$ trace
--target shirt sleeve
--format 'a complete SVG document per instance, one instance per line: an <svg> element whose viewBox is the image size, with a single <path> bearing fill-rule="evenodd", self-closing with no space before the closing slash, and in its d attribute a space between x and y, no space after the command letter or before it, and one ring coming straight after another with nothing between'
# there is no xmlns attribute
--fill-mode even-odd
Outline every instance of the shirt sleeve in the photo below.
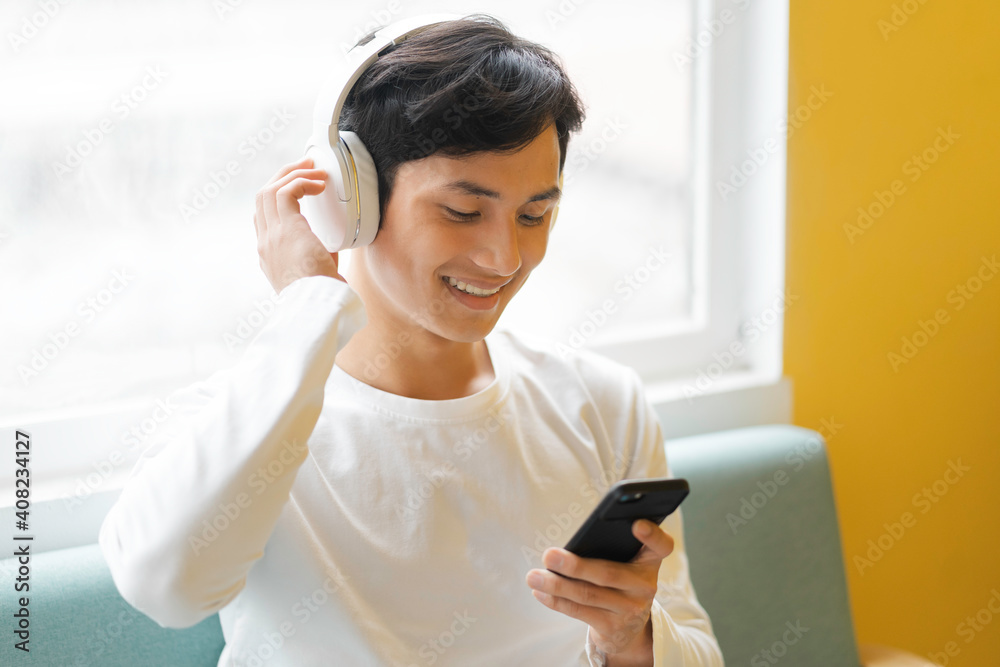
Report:
<svg viewBox="0 0 1000 667"><path fill-rule="evenodd" d="M654 667L724 667L723 658L708 615L698 601L690 579L684 540L682 514L680 508L659 524L674 540L674 551L660 563L658 590L651 609ZM672 477L667 463L662 428L655 410L646 398L642 380L634 370L629 369L633 388L632 422L622 433L626 444L625 455L630 457L630 463L622 479L658 477ZM588 627L586 637L585 654L590 667L607 667L607 658L590 639Z"/></svg>
<svg viewBox="0 0 1000 667"><path fill-rule="evenodd" d="M261 556L289 494L298 469L308 454L306 444L318 420L324 400L324 392L337 352L365 321L363 304L348 284L329 276L313 276L298 279L281 290L272 314L235 365L171 394L165 402L175 413L172 419L153 434L100 527L98 542L122 598L164 627L181 628L196 624L228 604L243 588L250 568Z"/></svg>

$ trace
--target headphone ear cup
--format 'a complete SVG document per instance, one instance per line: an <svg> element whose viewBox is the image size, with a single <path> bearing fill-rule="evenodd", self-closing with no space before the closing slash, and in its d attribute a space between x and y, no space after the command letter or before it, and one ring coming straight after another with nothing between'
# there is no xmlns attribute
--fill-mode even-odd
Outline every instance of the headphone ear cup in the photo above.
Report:
<svg viewBox="0 0 1000 667"><path fill-rule="evenodd" d="M313 158L314 167L328 173L327 187L320 194L303 196L299 201L300 211L328 252L361 247L372 242L378 230L379 217L378 180L373 160L363 143L354 132L341 132L337 150L331 148L327 136L311 140L305 155Z"/></svg>
<svg viewBox="0 0 1000 667"><path fill-rule="evenodd" d="M327 140L311 141L305 155L313 159L314 168L324 170L328 176L324 190L320 194L303 196L299 201L300 211L307 221L311 229L323 244L328 252L337 252L344 247L346 231L349 217L349 204L342 199L346 198L345 179L349 182L346 166L338 158L339 151L333 151ZM353 239L353 225L351 235Z"/></svg>
<svg viewBox="0 0 1000 667"><path fill-rule="evenodd" d="M348 131L339 132L341 138L340 143L346 159L346 165L351 177L350 185L355 187L354 192L350 193L352 202L357 202L349 205L356 217L347 230L350 238L345 239L346 247L357 248L370 244L377 234L380 218L378 179L376 168L373 159L362 141L354 132ZM355 228L357 232L357 240L352 239ZM361 226L356 226L359 219Z"/></svg>

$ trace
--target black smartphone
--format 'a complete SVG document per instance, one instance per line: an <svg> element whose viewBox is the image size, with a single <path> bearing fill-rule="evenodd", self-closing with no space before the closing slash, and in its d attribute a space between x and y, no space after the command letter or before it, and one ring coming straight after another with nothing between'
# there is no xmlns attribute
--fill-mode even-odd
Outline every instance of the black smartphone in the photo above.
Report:
<svg viewBox="0 0 1000 667"><path fill-rule="evenodd" d="M659 525L668 515L674 512L689 493L688 480L677 478L648 478L632 480L621 480L610 489L601 502L565 546L566 550L585 558L597 558L622 562L630 562L644 546L632 533L632 523L638 519L647 519Z"/></svg>

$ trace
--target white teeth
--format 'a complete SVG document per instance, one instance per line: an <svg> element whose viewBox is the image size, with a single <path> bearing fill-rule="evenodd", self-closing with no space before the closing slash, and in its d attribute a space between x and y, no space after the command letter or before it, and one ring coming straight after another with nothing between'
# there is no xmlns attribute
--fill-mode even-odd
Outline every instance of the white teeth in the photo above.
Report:
<svg viewBox="0 0 1000 667"><path fill-rule="evenodd" d="M484 290L457 280L451 276L447 277L448 281L451 285L456 287L460 290L477 296L489 296L497 292L500 288L493 290Z"/></svg>

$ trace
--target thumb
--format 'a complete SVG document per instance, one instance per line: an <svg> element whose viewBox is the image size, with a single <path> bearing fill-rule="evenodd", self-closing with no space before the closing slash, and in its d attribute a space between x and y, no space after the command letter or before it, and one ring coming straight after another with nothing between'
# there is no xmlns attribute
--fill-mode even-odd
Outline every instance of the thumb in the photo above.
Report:
<svg viewBox="0 0 1000 667"><path fill-rule="evenodd" d="M644 545L630 563L657 563L672 553L674 546L674 539L659 527L660 526L647 519L641 519L634 522L632 528L633 535Z"/></svg>

